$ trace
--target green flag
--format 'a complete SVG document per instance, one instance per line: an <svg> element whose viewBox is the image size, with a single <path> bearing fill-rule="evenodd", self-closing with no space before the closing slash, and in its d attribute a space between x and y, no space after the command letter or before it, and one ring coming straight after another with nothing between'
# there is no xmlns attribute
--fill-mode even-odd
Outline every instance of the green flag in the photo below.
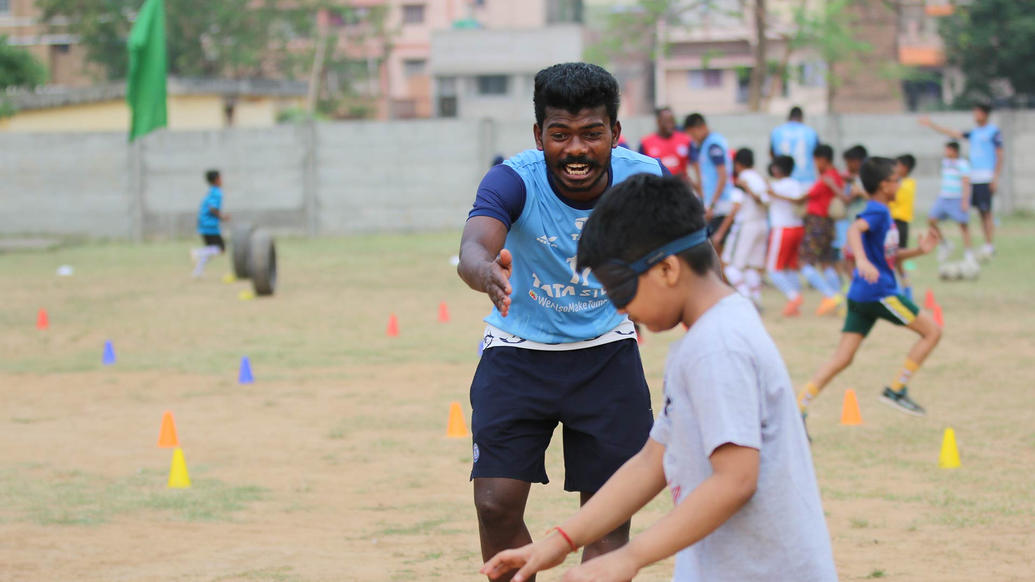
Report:
<svg viewBox="0 0 1035 582"><path fill-rule="evenodd" d="M131 111L131 127L129 137L131 141L167 124L166 93L167 55L166 49L164 0L145 0L131 31L128 42L129 50L129 70L127 92L127 101Z"/></svg>

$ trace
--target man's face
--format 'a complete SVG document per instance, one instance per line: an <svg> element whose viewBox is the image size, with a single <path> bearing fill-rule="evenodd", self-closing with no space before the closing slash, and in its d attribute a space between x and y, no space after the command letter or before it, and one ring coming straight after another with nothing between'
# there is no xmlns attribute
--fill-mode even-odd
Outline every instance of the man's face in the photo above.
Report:
<svg viewBox="0 0 1035 582"><path fill-rule="evenodd" d="M707 136L707 127L702 124L687 129L686 133L698 144L702 143Z"/></svg>
<svg viewBox="0 0 1035 582"><path fill-rule="evenodd" d="M829 169L830 165L830 161L823 157L814 157L814 164L818 172L822 173Z"/></svg>
<svg viewBox="0 0 1035 582"><path fill-rule="evenodd" d="M978 107L973 108L973 116L976 124L981 125L985 125L988 120L988 115L985 111Z"/></svg>
<svg viewBox="0 0 1035 582"><path fill-rule="evenodd" d="M604 105L594 108L585 108L574 114L562 109L547 107L541 128L538 124L533 127L537 148L543 151L548 170L561 194L574 200L590 200L600 195L607 188L612 149L617 146L621 128L618 122L611 123Z"/></svg>
<svg viewBox="0 0 1035 582"><path fill-rule="evenodd" d="M845 165L848 172L856 176L859 173L863 160L859 159L845 158Z"/></svg>
<svg viewBox="0 0 1035 582"><path fill-rule="evenodd" d="M663 137L668 137L672 135L676 128L676 123L674 115L670 110L664 110L657 115L657 133Z"/></svg>

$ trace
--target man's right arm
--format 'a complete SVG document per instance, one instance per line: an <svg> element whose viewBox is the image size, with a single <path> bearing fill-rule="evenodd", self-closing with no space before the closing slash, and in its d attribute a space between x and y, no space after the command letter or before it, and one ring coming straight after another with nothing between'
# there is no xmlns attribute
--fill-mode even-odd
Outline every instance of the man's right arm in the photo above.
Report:
<svg viewBox="0 0 1035 582"><path fill-rule="evenodd" d="M459 276L474 290L488 294L501 315L506 316L509 309L511 289L509 281L512 261L509 251L503 249L507 233L507 227L498 219L486 216L473 216L468 220L463 232L460 249L458 271Z"/></svg>
<svg viewBox="0 0 1035 582"><path fill-rule="evenodd" d="M924 116L918 119L919 124L930 128L937 132L957 140L961 140L965 137L964 133L957 130L935 124L928 116Z"/></svg>

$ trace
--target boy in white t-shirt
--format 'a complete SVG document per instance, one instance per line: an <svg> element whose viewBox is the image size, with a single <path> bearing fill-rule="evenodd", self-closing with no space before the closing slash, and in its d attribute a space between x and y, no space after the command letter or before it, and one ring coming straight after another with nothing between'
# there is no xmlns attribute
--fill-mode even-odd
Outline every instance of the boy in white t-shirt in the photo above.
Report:
<svg viewBox="0 0 1035 582"><path fill-rule="evenodd" d="M770 199L769 210L770 237L766 260L766 267L770 280L788 299L782 313L787 317L800 315L800 308L803 301L798 274L799 270L798 255L804 233L803 221L799 214L800 207L805 201L805 191L799 182L791 177L794 167L794 160L789 156L776 156L768 168L773 181L767 193Z"/></svg>
<svg viewBox="0 0 1035 582"><path fill-rule="evenodd" d="M765 267L765 259L768 230L766 211L769 200L767 192L768 186L765 180L754 168L754 151L743 147L735 153L733 161L735 180L731 196L732 208L712 237L712 243L718 246L719 241L725 240L722 253L722 261L727 279L736 290L760 306L761 299L762 272Z"/></svg>
<svg viewBox="0 0 1035 582"><path fill-rule="evenodd" d="M733 291L718 277L716 254L707 239L703 205L678 178L638 175L627 179L601 198L583 229L578 251L578 268L591 268L616 307L654 331L663 331L683 323L689 331L672 346L665 370L665 403L645 446L613 475L576 514L535 543L501 552L484 564L480 572L498 580L519 568L512 581L523 582L539 571L561 564L568 553L602 536L630 518L668 485L676 507L624 546L579 565L564 579L627 582L643 567L676 554L674 582L772 581L823 582L838 580L808 445L786 367L751 302Z"/></svg>

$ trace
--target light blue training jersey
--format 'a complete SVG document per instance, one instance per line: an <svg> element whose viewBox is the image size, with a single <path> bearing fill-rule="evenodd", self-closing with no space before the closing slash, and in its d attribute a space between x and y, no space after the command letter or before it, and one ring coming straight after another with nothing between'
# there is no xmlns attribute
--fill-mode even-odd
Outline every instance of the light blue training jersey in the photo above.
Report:
<svg viewBox="0 0 1035 582"><path fill-rule="evenodd" d="M720 165L724 166L727 178L719 200L725 202L729 202L732 188L732 163L728 155L728 147L726 139L720 134L716 132L710 132L701 144L698 161L701 174L701 182L702 196L706 206L710 205L718 182Z"/></svg>
<svg viewBox="0 0 1035 582"><path fill-rule="evenodd" d="M503 162L518 174L525 186L525 202L520 215L510 227L504 247L512 253L511 303L507 317L502 317L496 307L484 321L502 330L528 340L548 344L568 343L596 338L615 328L626 319L609 301L603 288L588 269L581 271L576 270L577 248L582 229L592 210L575 208L560 198L551 185L543 152L529 149ZM616 184L637 173L663 174L657 160L623 148L615 148L611 155L611 183Z"/></svg>
<svg viewBox="0 0 1035 582"><path fill-rule="evenodd" d="M216 186L211 186L208 193L200 205L198 219L198 230L199 234L205 234L216 235L220 234L220 221L218 217L211 214L210 209L221 209L223 195L221 189Z"/></svg>
<svg viewBox="0 0 1035 582"><path fill-rule="evenodd" d="M811 184L815 182L816 176L813 153L818 143L817 133L810 127L798 121L789 121L773 129L771 133L771 147L775 155L788 155L794 160L794 168L791 177L799 182Z"/></svg>
<svg viewBox="0 0 1035 582"><path fill-rule="evenodd" d="M943 158L942 162L941 179L941 187L939 196L943 198L961 199L964 194L962 183L964 178L968 178L971 173L971 168L969 163L965 160L961 158Z"/></svg>
<svg viewBox="0 0 1035 582"><path fill-rule="evenodd" d="M984 184L989 183L994 179L994 172L997 160L997 149L1002 147L1003 141L999 128L993 124L989 123L983 126L977 127L963 134L968 140L972 183Z"/></svg>

